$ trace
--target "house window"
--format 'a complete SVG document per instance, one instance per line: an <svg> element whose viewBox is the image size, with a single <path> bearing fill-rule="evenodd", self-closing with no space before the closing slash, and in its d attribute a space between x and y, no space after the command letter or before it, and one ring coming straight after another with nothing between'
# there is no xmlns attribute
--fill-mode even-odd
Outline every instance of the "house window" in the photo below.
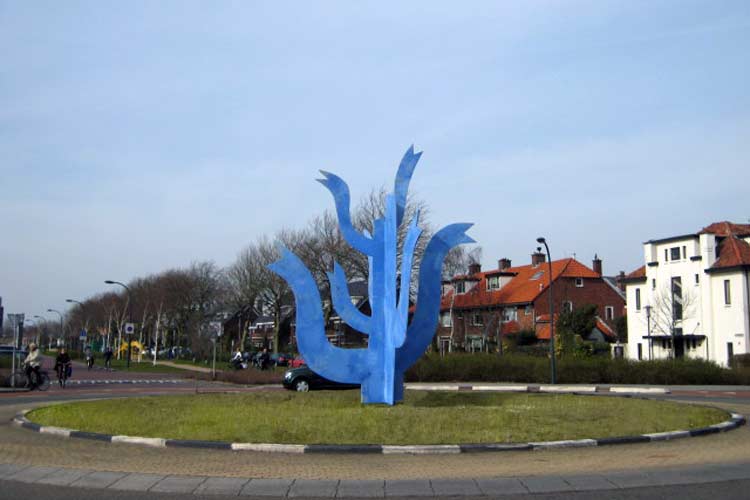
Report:
<svg viewBox="0 0 750 500"><path fill-rule="evenodd" d="M699 274L695 274L695 285L699 285L700 281L700 277Z"/></svg>
<svg viewBox="0 0 750 500"><path fill-rule="evenodd" d="M483 318L481 313L474 313L472 316L472 324L476 326L481 326L485 323L483 323Z"/></svg>
<svg viewBox="0 0 750 500"><path fill-rule="evenodd" d="M639 311L641 310L641 299L640 288L636 288L635 291L635 298L636 310Z"/></svg>
<svg viewBox="0 0 750 500"><path fill-rule="evenodd" d="M576 278L575 281L575 286L578 287L583 287L584 285L583 278Z"/></svg>
<svg viewBox="0 0 750 500"><path fill-rule="evenodd" d="M605 306L605 319L608 320L613 320L614 318L614 310L613 306Z"/></svg>
<svg viewBox="0 0 750 500"><path fill-rule="evenodd" d="M533 306L530 304L525 307L524 314L527 315L527 316L532 314L533 312Z"/></svg>
<svg viewBox="0 0 750 500"><path fill-rule="evenodd" d="M465 293L465 282L461 281L458 281L455 286L457 295L458 294L462 294Z"/></svg>
<svg viewBox="0 0 750 500"><path fill-rule="evenodd" d="M487 290L494 290L499 289L499 277L497 276L492 276L487 279Z"/></svg>
<svg viewBox="0 0 750 500"><path fill-rule="evenodd" d="M684 259L688 258L686 256L686 246L682 246L682 258Z"/></svg>
<svg viewBox="0 0 750 500"><path fill-rule="evenodd" d="M673 320L681 320L683 317L683 309L682 290L681 277L672 277L671 284L672 282L672 304Z"/></svg>
<svg viewBox="0 0 750 500"><path fill-rule="evenodd" d="M572 312L573 308L573 304L572 301L564 301L562 304L562 310L569 313Z"/></svg>
<svg viewBox="0 0 750 500"><path fill-rule="evenodd" d="M544 271L538 271L529 279L532 280L537 280L541 278L541 277L544 273Z"/></svg>
<svg viewBox="0 0 750 500"><path fill-rule="evenodd" d="M451 325L451 314L448 312L441 314L441 325L444 327L450 327Z"/></svg>
<svg viewBox="0 0 750 500"><path fill-rule="evenodd" d="M652 290L655 290L656 288L656 280L654 279L652 279Z"/></svg>
<svg viewBox="0 0 750 500"><path fill-rule="evenodd" d="M672 247L670 250L670 260L673 261L680 260L680 255L681 257L680 251L680 247Z"/></svg>
<svg viewBox="0 0 750 500"><path fill-rule="evenodd" d="M667 249L664 249L664 257L665 261L667 261L669 260L669 256L668 251Z"/></svg>
<svg viewBox="0 0 750 500"><path fill-rule="evenodd" d="M643 344L639 343L637 345L637 358L638 360L642 360L642 345Z"/></svg>
<svg viewBox="0 0 750 500"><path fill-rule="evenodd" d="M503 321L507 322L510 321L516 321L517 319L517 311L515 307L508 307L503 309Z"/></svg>
<svg viewBox="0 0 750 500"><path fill-rule="evenodd" d="M731 295L730 280L724 280L724 299L725 305L731 305Z"/></svg>

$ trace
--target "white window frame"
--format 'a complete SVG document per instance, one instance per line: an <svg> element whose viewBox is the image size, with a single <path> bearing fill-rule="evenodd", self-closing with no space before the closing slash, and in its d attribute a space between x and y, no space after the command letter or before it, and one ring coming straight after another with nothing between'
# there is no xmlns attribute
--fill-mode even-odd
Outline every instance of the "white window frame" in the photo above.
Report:
<svg viewBox="0 0 750 500"><path fill-rule="evenodd" d="M572 312L573 310L573 302L571 301L563 301L562 304L562 308L563 312Z"/></svg>
<svg viewBox="0 0 750 500"><path fill-rule="evenodd" d="M482 314L480 313L473 313L472 316L472 325L475 326L484 326Z"/></svg>
<svg viewBox="0 0 750 500"><path fill-rule="evenodd" d="M606 306L605 307L605 319L608 320L614 320L614 307L609 305L608 305Z"/></svg>
<svg viewBox="0 0 750 500"><path fill-rule="evenodd" d="M575 278L575 286L579 288L585 287L584 286L584 282L583 278Z"/></svg>

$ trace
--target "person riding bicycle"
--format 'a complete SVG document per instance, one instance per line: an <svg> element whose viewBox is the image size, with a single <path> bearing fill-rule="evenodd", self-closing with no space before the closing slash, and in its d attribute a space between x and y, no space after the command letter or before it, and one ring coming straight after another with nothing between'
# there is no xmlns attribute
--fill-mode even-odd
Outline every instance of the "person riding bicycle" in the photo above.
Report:
<svg viewBox="0 0 750 500"><path fill-rule="evenodd" d="M111 371L111 361L113 356L113 352L111 347L108 345L104 353L105 367L108 371Z"/></svg>
<svg viewBox="0 0 750 500"><path fill-rule="evenodd" d="M239 370L244 368L243 363L244 359L240 348L238 346L237 350L233 356L230 361L231 365L236 369Z"/></svg>
<svg viewBox="0 0 750 500"><path fill-rule="evenodd" d="M55 365L55 370L56 370L60 387L65 387L66 381L69 375L69 371L72 366L71 359L65 348L61 348L56 358Z"/></svg>
<svg viewBox="0 0 750 500"><path fill-rule="evenodd" d="M94 355L91 346L86 346L85 351L85 356L88 370L91 370L94 364Z"/></svg>
<svg viewBox="0 0 750 500"><path fill-rule="evenodd" d="M39 351L35 343L31 343L28 345L29 353L24 360L25 370L29 386L32 390L36 387L40 378L40 373L41 357ZM32 371L34 375L32 378Z"/></svg>

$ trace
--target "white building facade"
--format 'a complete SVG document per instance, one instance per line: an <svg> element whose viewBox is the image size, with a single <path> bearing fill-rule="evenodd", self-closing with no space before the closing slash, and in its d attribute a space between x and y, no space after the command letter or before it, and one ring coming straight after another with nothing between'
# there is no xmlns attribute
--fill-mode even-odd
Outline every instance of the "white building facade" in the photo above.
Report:
<svg viewBox="0 0 750 500"><path fill-rule="evenodd" d="M645 265L628 275L624 280L626 291L628 334L627 356L632 359L699 358L709 360L727 367L733 355L750 353L750 225L721 222L709 225L698 233L648 241L643 244Z"/></svg>

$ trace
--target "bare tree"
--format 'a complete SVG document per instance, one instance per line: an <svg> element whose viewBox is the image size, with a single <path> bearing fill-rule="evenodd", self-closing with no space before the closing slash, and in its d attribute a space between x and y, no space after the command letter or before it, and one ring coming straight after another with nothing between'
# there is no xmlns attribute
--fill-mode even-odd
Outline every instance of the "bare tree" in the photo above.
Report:
<svg viewBox="0 0 750 500"><path fill-rule="evenodd" d="M658 332L671 339L671 358L675 353L675 335L677 330L681 328L684 320L692 317L696 303L696 295L688 288L683 288L680 278L672 278L671 283L664 286L653 294L653 301L650 305L651 309L650 316L651 330L649 336L653 332ZM642 321L647 321L644 317Z"/></svg>

